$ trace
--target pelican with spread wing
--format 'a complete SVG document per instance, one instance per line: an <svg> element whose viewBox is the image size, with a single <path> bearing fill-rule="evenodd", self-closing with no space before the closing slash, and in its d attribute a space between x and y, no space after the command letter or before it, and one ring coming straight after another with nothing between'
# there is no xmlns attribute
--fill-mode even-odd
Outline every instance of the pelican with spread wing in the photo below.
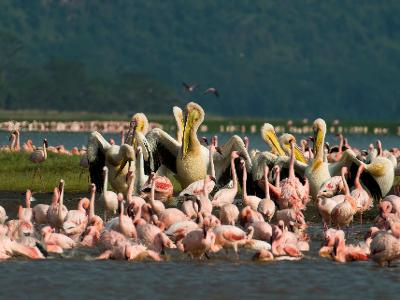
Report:
<svg viewBox="0 0 400 300"><path fill-rule="evenodd" d="M377 157L368 164L366 164L358 159L355 153L350 149L346 150L338 161L330 164L324 159L324 143L326 132L326 124L324 120L319 118L313 122L314 138L314 159L312 159L304 170L305 174L309 180L310 184L311 195L315 198L320 187L333 176L339 175L342 167L344 166L348 167L350 178L349 182L353 182L359 166L363 164L365 169L359 181L361 181L375 199L380 199L388 193L393 184L394 176L394 172L392 164L386 157ZM303 167L301 167L301 171L303 171Z"/></svg>
<svg viewBox="0 0 400 300"><path fill-rule="evenodd" d="M204 119L205 113L201 106L193 102L189 102L186 106L181 118L178 109L174 109L174 114L177 124L177 139L173 138L167 133L161 129L157 128L153 129L146 135L139 135L142 143L149 154L149 159L150 169L153 171L157 170L161 165L165 165L169 169L176 174L177 179L181 184L183 188L187 187L192 182L203 179L208 174L209 164L209 149L201 144L197 136L197 132ZM213 156L217 182L221 184L226 184L230 178L230 156L232 151L238 151L242 156L246 162L248 169L251 170L251 160L242 139L238 136L232 136ZM181 141L179 141L181 135Z"/></svg>
<svg viewBox="0 0 400 300"><path fill-rule="evenodd" d="M126 176L129 171L134 171L134 166L131 162L135 160L135 152L132 146L125 144L120 146L116 145L112 145L106 141L106 140L99 132L95 131L90 134L87 150L87 154L89 162L89 169L91 180L100 191L103 186L103 179L102 174L104 166L107 166L109 171L109 181L114 190L126 194L128 187Z"/></svg>

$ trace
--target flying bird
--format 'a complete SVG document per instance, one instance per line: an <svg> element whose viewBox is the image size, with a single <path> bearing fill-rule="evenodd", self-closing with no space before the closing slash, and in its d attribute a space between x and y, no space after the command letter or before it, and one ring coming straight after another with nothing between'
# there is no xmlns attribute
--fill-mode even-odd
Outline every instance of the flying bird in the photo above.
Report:
<svg viewBox="0 0 400 300"><path fill-rule="evenodd" d="M220 97L220 95L217 89L213 87L212 87L208 88L208 89L204 91L204 95L209 94L213 94L217 97Z"/></svg>
<svg viewBox="0 0 400 300"><path fill-rule="evenodd" d="M182 82L183 85L185 89L189 92L193 92L194 90L198 85L196 84L188 84L184 82Z"/></svg>

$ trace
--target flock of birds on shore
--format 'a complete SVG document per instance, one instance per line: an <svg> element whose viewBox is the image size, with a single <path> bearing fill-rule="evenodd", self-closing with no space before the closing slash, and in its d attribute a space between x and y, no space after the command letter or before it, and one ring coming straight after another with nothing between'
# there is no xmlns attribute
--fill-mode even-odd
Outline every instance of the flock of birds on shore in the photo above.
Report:
<svg viewBox="0 0 400 300"><path fill-rule="evenodd" d="M38 259L71 253L75 249L86 248L97 250L93 257L97 259L139 260L148 259L159 261L167 259L166 251L178 251L197 259L210 259L214 254L223 250L239 257L241 247L254 252L253 260L264 261L301 259L311 248L304 211L315 209L321 217L324 240L318 255L341 263L371 259L382 266L400 258L400 196L386 195L392 190L395 173L399 170L400 149L383 150L379 140L366 151L353 148L341 135L339 145L331 148L325 143L326 125L322 118L313 122L314 136L297 145L293 134L284 134L278 138L272 125L267 123L261 129L261 136L270 147L270 151L249 150L249 139L233 136L223 145L219 145L216 135L211 141L197 136L197 130L204 119L204 112L200 105L190 101L183 111L175 106L173 110L177 130L175 138L158 128L150 129L147 117L140 112L132 117L128 132L122 137L121 145L108 141L98 132L91 132L86 151L72 150L81 156L90 172L90 196L80 200L76 209L68 209L64 203L64 179L54 189L50 206L41 203L31 207L31 192L27 189L25 206L19 206L17 219L7 221L7 212L0 206L0 259L6 259L16 256ZM374 207L378 213L364 239L355 244L346 243L346 233L356 214L361 215ZM47 158L48 143L46 139L41 148L21 149L31 152L30 161L40 164ZM10 152L20 147L18 133L12 132ZM172 175L182 188L178 196L173 194ZM95 215L96 202L103 206L103 216Z"/></svg>

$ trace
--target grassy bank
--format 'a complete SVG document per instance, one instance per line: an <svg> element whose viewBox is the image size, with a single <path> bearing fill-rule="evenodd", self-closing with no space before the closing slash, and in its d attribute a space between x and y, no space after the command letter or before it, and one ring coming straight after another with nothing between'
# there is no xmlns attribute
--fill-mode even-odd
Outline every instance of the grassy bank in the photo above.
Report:
<svg viewBox="0 0 400 300"><path fill-rule="evenodd" d="M44 162L40 164L40 170L43 180L43 186L38 176L33 177L37 165L28 160L29 154L23 153L3 153L0 153L0 190L5 191L24 191L29 188L36 192L51 192L55 186L57 186L61 178L65 180L65 190L69 192L78 192L87 191L88 187L87 177L89 172L85 169L80 177L81 168L79 167L80 157L76 156L58 155L53 153L49 153L48 159Z"/></svg>

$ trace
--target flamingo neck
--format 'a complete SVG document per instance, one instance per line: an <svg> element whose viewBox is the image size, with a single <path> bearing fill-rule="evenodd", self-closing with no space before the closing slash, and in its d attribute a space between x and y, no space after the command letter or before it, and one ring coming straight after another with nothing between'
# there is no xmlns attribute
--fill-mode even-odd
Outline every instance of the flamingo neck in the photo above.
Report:
<svg viewBox="0 0 400 300"><path fill-rule="evenodd" d="M25 204L26 202L26 207L29 208L31 207L31 195L30 191L27 191L26 195Z"/></svg>
<svg viewBox="0 0 400 300"><path fill-rule="evenodd" d="M345 172L346 171L342 170L342 174L341 175L344 186L345 194L347 196L351 195L350 194L350 192L348 184L345 177Z"/></svg>
<svg viewBox="0 0 400 300"><path fill-rule="evenodd" d="M20 151L20 136L19 131L17 131L16 136L16 144L15 149L18 151Z"/></svg>
<svg viewBox="0 0 400 300"><path fill-rule="evenodd" d="M89 220L90 220L94 217L95 213L95 209L94 205L95 199L95 192L93 188L91 191L90 203L89 208Z"/></svg>
<svg viewBox="0 0 400 300"><path fill-rule="evenodd" d="M245 166L244 164L243 170L243 174L242 181L243 179L242 190L244 200L246 197L247 199L247 189L246 185L247 179L247 171Z"/></svg>
<svg viewBox="0 0 400 300"><path fill-rule="evenodd" d="M290 144L291 148L290 158L289 173L289 178L293 179L295 178L294 165L294 144L293 140Z"/></svg>
<svg viewBox="0 0 400 300"><path fill-rule="evenodd" d="M280 183L280 170L278 170L276 171L275 186L278 187L279 187Z"/></svg>
<svg viewBox="0 0 400 300"><path fill-rule="evenodd" d="M45 143L43 143L43 146L44 158L47 159L47 148Z"/></svg>
<svg viewBox="0 0 400 300"><path fill-rule="evenodd" d="M234 158L231 158L231 168L233 184L233 189L236 190L237 190L238 186L238 182L237 175L235 167Z"/></svg>
<svg viewBox="0 0 400 300"><path fill-rule="evenodd" d="M208 196L208 192L206 187L207 181L207 176L206 176L203 181L203 196L207 197Z"/></svg>
<svg viewBox="0 0 400 300"><path fill-rule="evenodd" d="M103 192L106 193L108 188L108 170L107 168L104 172L104 177L103 188Z"/></svg>
<svg viewBox="0 0 400 300"><path fill-rule="evenodd" d="M215 169L214 165L213 156L214 152L213 147L214 146L210 147L209 156L210 164L211 172L211 176L215 178L216 177L215 173Z"/></svg>
<svg viewBox="0 0 400 300"><path fill-rule="evenodd" d="M354 183L355 184L355 188L358 189L362 189L362 187L360 181L360 177L363 171L363 165L359 165L361 166L358 168Z"/></svg>
<svg viewBox="0 0 400 300"><path fill-rule="evenodd" d="M340 135L340 141L339 145L338 154L341 154L342 153L343 143L344 145L344 140L343 135Z"/></svg>
<svg viewBox="0 0 400 300"><path fill-rule="evenodd" d="M10 150L15 150L15 141L16 143L15 135L12 135L11 141L9 146L10 148Z"/></svg>
<svg viewBox="0 0 400 300"><path fill-rule="evenodd" d="M58 215L60 222L62 222L63 216L62 216L64 195L64 186L61 187L61 188L59 200L58 211Z"/></svg>
<svg viewBox="0 0 400 300"><path fill-rule="evenodd" d="M266 199L270 199L270 194L268 180L268 171L266 166L265 168L264 174L265 184L265 189Z"/></svg>

